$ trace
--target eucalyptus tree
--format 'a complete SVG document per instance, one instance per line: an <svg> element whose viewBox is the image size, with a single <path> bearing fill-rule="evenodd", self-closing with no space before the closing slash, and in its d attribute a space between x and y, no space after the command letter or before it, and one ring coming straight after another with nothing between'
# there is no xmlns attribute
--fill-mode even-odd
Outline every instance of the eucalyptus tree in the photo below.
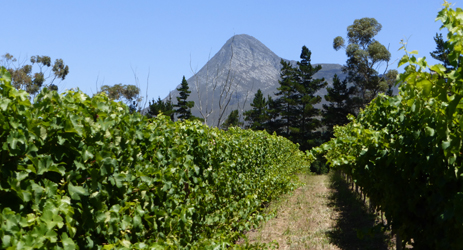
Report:
<svg viewBox="0 0 463 250"><path fill-rule="evenodd" d="M62 59L56 59L54 64L49 56L32 56L30 59L30 64L26 64L9 53L2 56L1 64L8 70L11 75L11 83L15 88L24 90L33 96L38 93L42 87L47 87L52 90L59 90L55 82L56 80L63 81L69 72L69 67L65 65ZM34 66L38 67L38 72L33 72Z"/></svg>
<svg viewBox="0 0 463 250"><path fill-rule="evenodd" d="M104 92L111 99L117 101L122 101L126 103L129 107L132 112L136 111L139 103L142 101L142 97L140 97L140 88L135 85L131 85L131 84L124 85L121 83L112 86L106 85L101 86L100 89L99 93Z"/></svg>
<svg viewBox="0 0 463 250"><path fill-rule="evenodd" d="M347 44L343 37L339 36L334 39L333 44L333 48L337 50L344 48L348 59L344 66L343 71L348 74L347 78L349 82L353 83L356 88L357 94L361 99L359 108L363 108L374 98L381 92L387 92L391 87L389 82L384 80L384 76L387 75L387 70L391 55L386 47L374 38L382 29L382 25L374 18L363 18L361 19L356 19L353 24L347 27ZM381 75L378 71L383 63L387 63L384 71Z"/></svg>

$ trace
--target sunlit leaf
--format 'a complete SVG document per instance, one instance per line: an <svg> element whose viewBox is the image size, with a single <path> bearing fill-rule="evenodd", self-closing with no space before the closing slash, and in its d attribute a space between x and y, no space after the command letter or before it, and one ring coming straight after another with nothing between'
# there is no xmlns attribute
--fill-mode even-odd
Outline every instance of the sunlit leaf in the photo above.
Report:
<svg viewBox="0 0 463 250"><path fill-rule="evenodd" d="M424 97L425 96L429 96L430 92L431 92L432 84L429 80L423 80L421 81L416 83L418 88L422 89Z"/></svg>
<svg viewBox="0 0 463 250"><path fill-rule="evenodd" d="M86 189L81 186L75 186L71 183L69 183L68 186L68 190L71 198L75 200L80 200L80 196L87 196L89 195Z"/></svg>

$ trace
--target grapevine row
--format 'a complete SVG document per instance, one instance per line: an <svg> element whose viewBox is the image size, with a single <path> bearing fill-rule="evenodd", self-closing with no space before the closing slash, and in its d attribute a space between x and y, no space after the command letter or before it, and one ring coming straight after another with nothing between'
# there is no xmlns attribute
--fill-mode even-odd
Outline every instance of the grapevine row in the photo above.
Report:
<svg viewBox="0 0 463 250"><path fill-rule="evenodd" d="M188 121L173 123L164 115L151 120L137 113L131 113L125 105L110 100L103 94L90 97L79 91L70 91L60 94L45 89L31 102L27 93L15 89L5 68L0 68L0 75L0 233L1 249L187 249L229 246L240 237L244 231L252 228L263 219L261 212L265 204L280 194L294 188L293 175L310 164L308 157L294 144L284 138L262 132L237 129L225 131Z"/></svg>
<svg viewBox="0 0 463 250"><path fill-rule="evenodd" d="M463 25L462 21L463 9L452 10L447 2L436 18L442 21L442 27L449 30L448 37L449 62L455 68L449 71L441 65L428 66L425 58L415 58L416 51L408 52L404 46L406 54L399 63L399 67L405 63L405 72L399 75L398 83L401 83L399 95L391 97L381 95L374 100L355 118L351 117L351 123L335 129L335 138L311 152L311 154L324 154L333 167L349 175L370 199L371 203L385 213L388 225L405 243L411 244L418 249L463 249L463 163L462 147L463 141L463 72L459 59L463 51Z"/></svg>

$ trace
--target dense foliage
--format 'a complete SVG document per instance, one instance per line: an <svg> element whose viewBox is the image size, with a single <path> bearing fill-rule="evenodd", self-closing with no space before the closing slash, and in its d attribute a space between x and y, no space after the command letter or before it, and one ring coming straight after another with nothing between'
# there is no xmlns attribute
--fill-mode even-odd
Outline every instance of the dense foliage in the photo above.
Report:
<svg viewBox="0 0 463 250"><path fill-rule="evenodd" d="M45 88L31 103L26 92L14 88L10 83L11 77L3 67L0 73L0 141L1 145L0 194L0 236L2 249L143 249L228 247L244 232L264 218L259 212L268 201L295 186L291 181L295 171L308 167L308 159L296 146L284 138L262 132L231 128L227 132L189 121L172 123L166 116L159 116L151 120L137 113L131 113L123 103L111 101L105 94L98 94L91 98L79 91L69 91L60 95Z"/></svg>
<svg viewBox="0 0 463 250"><path fill-rule="evenodd" d="M294 68L289 61L281 60L282 68L280 74L281 79L279 82L280 86L275 94L277 98L274 100L269 96L266 101L259 89L256 94L251 105L254 109L245 112L246 120L250 122L249 127L256 130L264 129L270 132L276 132L294 142L299 144L301 150L305 150L309 149L315 145L319 145L320 133L319 129L322 125L319 116L321 116L321 110L314 106L321 102L322 98L315 93L327 85L324 78L315 78L314 75L322 69L320 65L313 66L311 63L311 52L306 46L302 46L301 59Z"/></svg>
<svg viewBox="0 0 463 250"><path fill-rule="evenodd" d="M322 124L326 127L325 140L330 139L333 135L333 130L334 126L338 125L344 125L349 122L348 117L349 114L355 114L354 106L355 108L355 103L352 97L355 93L355 86L348 86L347 79L341 81L341 79L335 74L333 78L333 82L332 87L326 87L327 93L324 97L328 104L323 104L322 117Z"/></svg>
<svg viewBox="0 0 463 250"><path fill-rule="evenodd" d="M388 226L406 242L418 249L463 249L463 198L463 157L462 153L463 139L463 70L459 65L459 59L463 51L463 23L461 18L463 10L459 8L455 10L449 8L447 1L437 17L449 31L447 37L449 41L443 44L444 50L448 50L448 61L452 71L440 64L429 67L424 58L415 58L416 51L407 52L398 65L407 64L404 73L399 75L400 91L399 96L391 97L381 95L372 101L370 105L346 126L335 128L335 138L312 152L315 153L326 153L326 157L332 166L351 176L354 181L369 197L371 202L386 214Z"/></svg>
<svg viewBox="0 0 463 250"><path fill-rule="evenodd" d="M147 112L147 116L150 117L155 117L159 115L161 113L166 116L170 117L171 120L174 121L174 113L175 115L174 108L172 102L171 96L169 96L169 98L164 101L159 97L158 98L156 102L153 98L153 100L149 102L149 104Z"/></svg>

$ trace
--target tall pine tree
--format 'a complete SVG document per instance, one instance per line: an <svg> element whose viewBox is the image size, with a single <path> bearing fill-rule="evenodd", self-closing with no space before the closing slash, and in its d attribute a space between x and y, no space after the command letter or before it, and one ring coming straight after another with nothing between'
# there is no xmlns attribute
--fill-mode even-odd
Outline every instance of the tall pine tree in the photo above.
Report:
<svg viewBox="0 0 463 250"><path fill-rule="evenodd" d="M443 66L449 71L453 70L453 68L450 64L448 59L448 55L450 51L447 49L445 49L445 42L442 36L442 34L437 34L436 32L436 37L434 37L434 40L436 44L436 50L432 52L430 52L430 55L435 59L441 62L442 62Z"/></svg>
<svg viewBox="0 0 463 250"><path fill-rule="evenodd" d="M280 74L281 81L280 79L279 83L281 87L277 88L278 92L274 94L278 97L275 101L279 115L280 116L277 123L279 127L277 130L279 131L279 134L291 140L292 136L291 130L297 130L297 119L298 113L297 109L298 101L298 95L297 91L295 87L295 73L296 69L292 67L291 63L283 60L280 61L282 66Z"/></svg>
<svg viewBox="0 0 463 250"><path fill-rule="evenodd" d="M462 62L463 58L460 54L459 59L457 65L451 65L448 58L450 55L450 51L446 45L448 42L444 40L442 34L437 34L436 32L436 38L435 36L434 40L436 44L436 50L430 53L431 56L435 59L441 62L443 66L448 70L445 71L449 72L458 68Z"/></svg>
<svg viewBox="0 0 463 250"><path fill-rule="evenodd" d="M323 115L322 122L325 127L326 125L326 137L323 139L326 140L333 136L333 127L336 125L343 125L348 123L349 121L347 117L348 114L354 114L354 109L355 107L353 97L355 93L355 86L348 87L347 79L341 81L339 77L335 74L333 78L333 87L326 87L327 93L324 97L328 104L323 104Z"/></svg>
<svg viewBox="0 0 463 250"><path fill-rule="evenodd" d="M298 64L298 68L295 73L295 87L298 93L296 96L298 105L297 104L298 122L297 131L294 131L299 134L296 140L299 143L302 150L307 150L314 146L316 146L320 138L321 134L318 130L321 126L321 122L319 118L321 114L320 109L314 107L315 105L320 103L322 99L316 92L325 87L327 83L324 78L317 79L313 76L322 69L321 65L312 66L311 61L311 51L306 46L302 46L301 61L296 64Z"/></svg>
<svg viewBox="0 0 463 250"><path fill-rule="evenodd" d="M314 78L314 75L321 70L321 65L312 66L311 61L311 52L306 46L302 46L301 59L294 68L289 62L281 60L282 69L280 75L281 79L279 82L280 86L275 94L278 98L273 102L279 115L279 119L272 123L274 131L296 143L299 143L301 150L307 150L321 142L321 134L319 130L321 126L320 116L322 111L314 106L320 103L322 98L315 93L327 85L326 81L322 78L320 79Z"/></svg>
<svg viewBox="0 0 463 250"><path fill-rule="evenodd" d="M179 91L179 96L175 98L177 98L177 104L174 105L175 109L175 113L178 114L178 119L183 120L187 120L192 118L191 109L194 105L194 101L187 101L188 97L190 93L188 84L185 78L185 76L183 76L182 82L180 87L176 89Z"/></svg>
<svg viewBox="0 0 463 250"><path fill-rule="evenodd" d="M263 126L266 131L270 134L272 134L275 132L280 135L280 130L281 126L279 122L279 105L277 101L273 100L273 98L269 95L268 94L266 105L267 103L265 110L265 116L266 120L263 122Z"/></svg>
<svg viewBox="0 0 463 250"><path fill-rule="evenodd" d="M249 127L253 130L263 130L265 121L267 120L265 110L266 112L266 107L267 103L262 92L259 88L251 104L252 108L252 109L245 112L244 111L245 121L249 121Z"/></svg>

